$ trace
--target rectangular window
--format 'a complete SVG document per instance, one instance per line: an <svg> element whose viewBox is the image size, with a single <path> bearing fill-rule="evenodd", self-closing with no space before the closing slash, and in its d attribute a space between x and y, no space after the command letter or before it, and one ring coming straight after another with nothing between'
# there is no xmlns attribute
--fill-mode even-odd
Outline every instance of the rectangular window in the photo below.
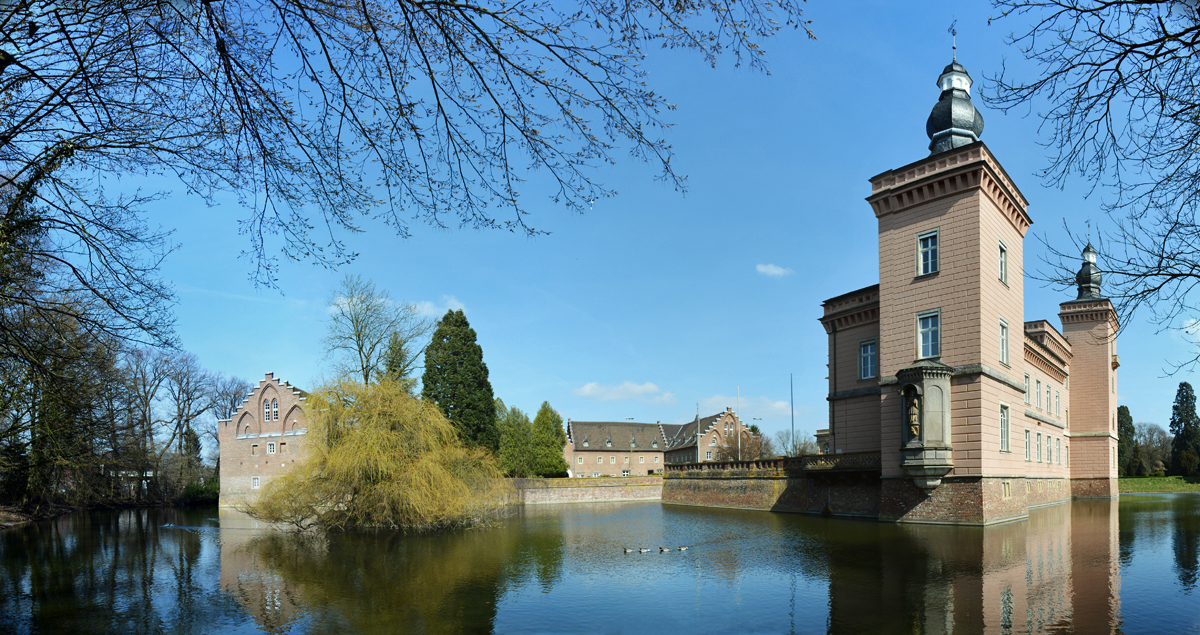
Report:
<svg viewBox="0 0 1200 635"><path fill-rule="evenodd" d="M940 311L934 311L917 315L918 338L918 358L925 358L938 357L940 353Z"/></svg>
<svg viewBox="0 0 1200 635"><path fill-rule="evenodd" d="M1011 497L1010 481L1002 481L1002 498L1007 499Z"/></svg>
<svg viewBox="0 0 1200 635"><path fill-rule="evenodd" d="M1062 464L1061 443L1061 438L1055 438L1055 455L1057 464Z"/></svg>
<svg viewBox="0 0 1200 635"><path fill-rule="evenodd" d="M276 452L276 444L274 443L268 443L267 446L267 454L275 454Z"/></svg>
<svg viewBox="0 0 1200 635"><path fill-rule="evenodd" d="M602 457L597 457L597 462L598 464L602 464L603 460Z"/></svg>
<svg viewBox="0 0 1200 635"><path fill-rule="evenodd" d="M661 457L655 456L654 459L654 463L659 463L659 458Z"/></svg>
<svg viewBox="0 0 1200 635"><path fill-rule="evenodd" d="M935 273L939 270L938 253L938 230L934 230L918 236L918 275L926 275Z"/></svg>
<svg viewBox="0 0 1200 635"><path fill-rule="evenodd" d="M251 447L252 451L252 453L251 451L252 456L256 456L260 453L258 452L259 448L259 445L254 443Z"/></svg>
<svg viewBox="0 0 1200 635"><path fill-rule="evenodd" d="M1061 416L1061 398L1060 391L1055 390L1055 412L1056 416Z"/></svg>
<svg viewBox="0 0 1200 635"><path fill-rule="evenodd" d="M644 463L644 456L640 456L639 459L639 463Z"/></svg>
<svg viewBox="0 0 1200 635"><path fill-rule="evenodd" d="M1025 430L1024 434L1025 448L1025 460L1030 462L1031 458L1031 433L1029 430Z"/></svg>
<svg viewBox="0 0 1200 635"><path fill-rule="evenodd" d="M624 462L625 464L629 464L630 460L630 457L626 456L627 457L622 457L624 458Z"/></svg>
<svg viewBox="0 0 1200 635"><path fill-rule="evenodd" d="M601 473L597 472L593 472L592 477L600 477L601 475Z"/></svg>
<svg viewBox="0 0 1200 635"><path fill-rule="evenodd" d="M1030 376L1027 372L1024 377L1024 389L1025 391L1024 400L1027 405L1031 403L1030 388Z"/></svg>
<svg viewBox="0 0 1200 635"><path fill-rule="evenodd" d="M622 477L626 477L630 476L630 470L628 469L623 469L622 472Z"/></svg>
<svg viewBox="0 0 1200 635"><path fill-rule="evenodd" d="M1052 404L1051 399L1051 387L1048 381L1046 385L1045 396L1045 408L1048 414L1050 412Z"/></svg>
<svg viewBox="0 0 1200 635"><path fill-rule="evenodd" d="M1037 462L1042 462L1042 434L1037 432L1036 439L1036 450Z"/></svg>
<svg viewBox="0 0 1200 635"><path fill-rule="evenodd" d="M260 486L260 478L258 477L252 477L252 484L251 482L252 489L258 489Z"/></svg>
<svg viewBox="0 0 1200 635"><path fill-rule="evenodd" d="M583 457L578 457L578 464L583 464L584 460Z"/></svg>
<svg viewBox="0 0 1200 635"><path fill-rule="evenodd" d="M287 454L286 443L280 443L279 446L279 453L282 454Z"/></svg>
<svg viewBox="0 0 1200 635"><path fill-rule="evenodd" d="M707 451L706 454L706 460L711 460L712 458L712 453L711 451Z"/></svg>
<svg viewBox="0 0 1200 635"><path fill-rule="evenodd" d="M859 359L860 379L871 379L876 377L877 369L877 346L875 340L860 342L859 349Z"/></svg>
<svg viewBox="0 0 1200 635"><path fill-rule="evenodd" d="M1000 281L1007 284L1008 278L1008 251L1002 240L998 246L998 276Z"/></svg>
<svg viewBox="0 0 1200 635"><path fill-rule="evenodd" d="M1000 451L1005 452L1010 452L1009 441L1009 407L1006 405L1000 405Z"/></svg>
<svg viewBox="0 0 1200 635"><path fill-rule="evenodd" d="M1036 405L1037 410L1042 408L1042 404L1041 389L1042 385L1041 380L1037 380L1035 385L1036 387L1035 393Z"/></svg>
<svg viewBox="0 0 1200 635"><path fill-rule="evenodd" d="M611 456L610 457L610 464L615 464L615 457Z"/></svg>
<svg viewBox="0 0 1200 635"><path fill-rule="evenodd" d="M999 325L1000 362L1006 365L1009 365L1009 327L1007 321L1000 317Z"/></svg>

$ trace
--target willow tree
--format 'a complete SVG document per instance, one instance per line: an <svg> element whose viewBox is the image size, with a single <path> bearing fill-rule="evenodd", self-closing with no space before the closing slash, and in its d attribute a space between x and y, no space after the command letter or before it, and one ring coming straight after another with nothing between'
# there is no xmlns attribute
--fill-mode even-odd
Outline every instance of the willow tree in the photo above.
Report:
<svg viewBox="0 0 1200 635"><path fill-rule="evenodd" d="M301 529L314 528L338 530L354 527L383 527L422 531L476 524L490 517L504 502L502 473L490 451L464 446L454 427L435 406L410 396L402 384L385 379L368 385L346 379L314 391L307 400L312 418L306 437L306 456L291 471L267 484L258 501L245 510L253 516L269 522L286 523Z"/></svg>

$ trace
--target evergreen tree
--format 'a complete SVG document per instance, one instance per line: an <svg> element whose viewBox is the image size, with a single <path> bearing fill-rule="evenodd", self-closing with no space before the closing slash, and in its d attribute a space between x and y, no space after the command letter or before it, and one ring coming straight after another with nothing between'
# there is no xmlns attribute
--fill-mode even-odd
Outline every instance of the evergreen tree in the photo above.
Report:
<svg viewBox="0 0 1200 635"><path fill-rule="evenodd" d="M534 452L534 470L537 475L543 477L566 477L568 468L562 453L566 443L566 436L561 415L551 407L548 402L543 402L533 422L532 445Z"/></svg>
<svg viewBox="0 0 1200 635"><path fill-rule="evenodd" d="M1200 452L1200 419L1197 415L1195 397L1193 389L1188 382L1181 382L1177 391L1175 402L1173 406L1169 429L1174 437L1172 443L1171 472L1178 475L1187 473L1183 464L1184 454L1189 452L1193 456Z"/></svg>
<svg viewBox="0 0 1200 635"><path fill-rule="evenodd" d="M1119 469L1120 476L1130 476L1137 474L1133 461L1133 452L1136 434L1132 417L1128 407L1123 405L1118 408L1117 418Z"/></svg>
<svg viewBox="0 0 1200 635"><path fill-rule="evenodd" d="M435 404L439 409L455 426L468 447L485 447L496 453L499 448L499 433L496 423L496 412L493 393L481 348L476 342L476 333L470 326L462 311L449 311L438 323L431 342L425 352L422 398Z"/></svg>
<svg viewBox="0 0 1200 635"><path fill-rule="evenodd" d="M384 374L392 380L398 382L411 393L416 389L416 379L410 376L416 364L416 355L411 351L410 340L397 332L393 332L389 338L383 357Z"/></svg>
<svg viewBox="0 0 1200 635"><path fill-rule="evenodd" d="M507 408L499 398L494 401L498 428L500 432L499 457L502 469L511 477L524 478L534 476L533 429L533 424L525 413L516 408Z"/></svg>

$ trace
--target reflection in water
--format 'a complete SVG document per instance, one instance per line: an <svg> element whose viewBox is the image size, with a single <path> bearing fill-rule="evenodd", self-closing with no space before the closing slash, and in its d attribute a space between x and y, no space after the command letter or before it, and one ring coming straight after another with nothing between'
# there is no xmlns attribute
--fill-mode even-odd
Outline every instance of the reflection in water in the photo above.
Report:
<svg viewBox="0 0 1200 635"><path fill-rule="evenodd" d="M236 512L214 511L146 510L81 514L0 533L0 632L379 633L640 633L650 629L680 632L890 633L1185 632L1196 630L1195 590L1200 542L1200 496L1150 496L1111 501L1083 501L1035 510L1027 521L986 528L890 524L783 514L638 503L531 506L493 528L419 537L382 532L311 538L273 531ZM625 547L655 548L651 553L624 554ZM689 550L658 553L658 547L689 546Z"/></svg>

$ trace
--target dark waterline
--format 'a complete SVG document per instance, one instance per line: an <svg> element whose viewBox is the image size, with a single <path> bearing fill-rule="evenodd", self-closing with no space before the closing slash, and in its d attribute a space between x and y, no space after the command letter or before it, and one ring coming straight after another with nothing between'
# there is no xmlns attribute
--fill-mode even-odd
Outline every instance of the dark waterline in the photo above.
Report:
<svg viewBox="0 0 1200 635"><path fill-rule="evenodd" d="M920 526L642 503L609 503L527 507L494 528L430 536L363 533L316 539L274 532L233 511L160 509L82 513L0 532L0 633L644 633L898 633L1049 632L1200 633L1200 494L1126 495L1119 501L1083 501L1035 510L1027 521L988 528ZM654 548L650 553L624 554L624 547ZM661 554L658 547L690 547Z"/></svg>

